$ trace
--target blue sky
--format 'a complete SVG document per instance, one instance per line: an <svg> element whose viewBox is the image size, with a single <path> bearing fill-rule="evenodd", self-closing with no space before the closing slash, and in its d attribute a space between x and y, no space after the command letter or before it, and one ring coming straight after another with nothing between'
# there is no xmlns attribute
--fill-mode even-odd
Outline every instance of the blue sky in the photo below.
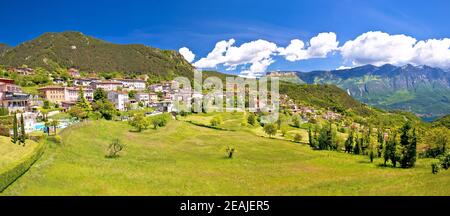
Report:
<svg viewBox="0 0 450 216"><path fill-rule="evenodd" d="M15 45L38 36L45 32L56 32L70 30L80 31L86 34L116 43L140 43L160 48L177 50L182 47L188 47L196 56L194 62L207 55L214 47L218 41L235 39L234 46L238 47L245 43L261 39L275 44L279 47L287 47L293 39L303 40L307 49L309 39L323 32L334 32L341 47L346 41L353 40L364 33L371 31L379 31L392 35L402 34L420 41L434 38L439 39L450 37L450 28L448 28L450 1L408 1L396 0L356 1L352 0L276 1L237 1L233 0L223 1L118 1L112 0L106 1L67 1L45 0L35 1L13 0L0 0L0 24L0 42ZM334 51L327 53L326 57L289 61L284 56L272 55L266 70L296 70L333 69L343 66L356 66L351 62L367 63L367 56L360 56L354 49L350 49L346 62L339 52ZM251 63L244 63L229 71L237 73L251 66ZM219 63L216 69L224 71L228 66ZM434 59L414 62L439 62ZM393 59L383 60L377 61L390 63ZM398 64L411 61L395 60Z"/></svg>

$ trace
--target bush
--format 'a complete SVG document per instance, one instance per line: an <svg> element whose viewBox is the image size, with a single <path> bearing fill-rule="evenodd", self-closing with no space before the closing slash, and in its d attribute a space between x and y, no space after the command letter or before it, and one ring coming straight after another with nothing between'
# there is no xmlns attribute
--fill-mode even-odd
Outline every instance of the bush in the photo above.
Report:
<svg viewBox="0 0 450 216"><path fill-rule="evenodd" d="M450 166L450 154L448 151L447 153L439 158L441 165L443 169L448 170L448 169Z"/></svg>
<svg viewBox="0 0 450 216"><path fill-rule="evenodd" d="M223 121L221 116L219 115L214 117L213 117L210 122L211 126L215 127L221 124L222 124Z"/></svg>
<svg viewBox="0 0 450 216"><path fill-rule="evenodd" d="M247 118L247 123L253 126L254 126L256 122L256 118L254 114L253 113L249 113L248 117Z"/></svg>
<svg viewBox="0 0 450 216"><path fill-rule="evenodd" d="M276 135L277 129L276 125L272 123L268 123L270 124L265 124L263 130L264 128L265 133L269 135L269 137L271 137L275 135Z"/></svg>
<svg viewBox="0 0 450 216"><path fill-rule="evenodd" d="M120 156L119 153L124 149L125 145L121 143L119 139L114 139L110 145L108 147L108 152L106 156L108 158L115 158Z"/></svg>
<svg viewBox="0 0 450 216"><path fill-rule="evenodd" d="M227 155L228 158L231 159L232 159L234 152L235 152L235 148L233 147L227 147L226 151Z"/></svg>
<svg viewBox="0 0 450 216"><path fill-rule="evenodd" d="M437 174L440 170L441 164L438 162L434 162L431 164L432 174Z"/></svg>
<svg viewBox="0 0 450 216"><path fill-rule="evenodd" d="M300 143L302 139L302 136L298 133L297 132L294 136L294 142Z"/></svg>

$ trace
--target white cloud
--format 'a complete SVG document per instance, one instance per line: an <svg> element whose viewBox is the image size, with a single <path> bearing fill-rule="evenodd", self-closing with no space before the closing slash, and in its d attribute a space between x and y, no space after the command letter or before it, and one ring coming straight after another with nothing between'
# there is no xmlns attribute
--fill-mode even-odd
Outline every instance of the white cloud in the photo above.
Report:
<svg viewBox="0 0 450 216"><path fill-rule="evenodd" d="M183 47L179 49L179 53L190 63L195 59L195 54L186 47Z"/></svg>
<svg viewBox="0 0 450 216"><path fill-rule="evenodd" d="M412 58L414 51L414 44L416 43L416 39L405 35L391 35L377 31L375 32L368 32L359 36L354 40L347 41L340 49L343 57L346 62L350 61L354 65L361 65L366 64L381 65L389 63L397 65L406 64Z"/></svg>
<svg viewBox="0 0 450 216"><path fill-rule="evenodd" d="M258 76L266 71L269 66L275 62L274 56L282 56L287 60L292 62L314 58L326 58L330 53L339 52L344 60L344 66L339 67L338 70L351 68L347 66L357 66L366 64L381 65L386 64L403 65L407 64L420 65L426 65L445 68L450 68L450 40L449 38L418 41L413 37L401 34L393 35L378 31L370 31L344 43L344 45L340 47L335 33L331 32L319 34L306 43L299 39L293 39L287 47L278 47L275 43L264 40L257 40L244 43L237 47L234 39L218 41L214 48L207 56L202 58L193 64L196 68L215 68L222 65L227 70L240 70L242 76L249 77L253 77ZM190 50L184 47L179 50L187 60L193 60L195 56Z"/></svg>
<svg viewBox="0 0 450 216"><path fill-rule="evenodd" d="M249 66L249 68L244 70L243 73L253 75L258 75L263 72L265 72L268 66L274 62L272 56L276 54L277 48L277 44L262 40L251 41L238 46L233 46L235 42L234 38L227 41L219 41L211 52L205 57L194 63L194 66L198 68L214 68L220 65L227 67L226 70L235 70L239 65Z"/></svg>
<svg viewBox="0 0 450 216"><path fill-rule="evenodd" d="M450 39L448 38L439 40L437 39L432 39L425 41L419 41L415 46L415 53L413 57L411 63L419 65L426 65L444 68L450 68Z"/></svg>
<svg viewBox="0 0 450 216"><path fill-rule="evenodd" d="M450 38L438 39L433 39L417 41L415 38L401 34L399 35L390 35L379 31L377 32L368 32L359 36L354 40L347 41L340 49L342 55L345 61L350 62L354 65L372 64L377 66L385 64L402 65L408 64L419 65L427 65L435 67L450 68Z"/></svg>
<svg viewBox="0 0 450 216"><path fill-rule="evenodd" d="M290 44L285 48L278 48L279 55L285 56L286 60L291 61L296 61L309 59L314 58L326 58L329 53L334 51L338 49L339 42L337 40L336 34L332 32L327 33L321 33L311 39L309 43L309 47L306 48L305 44L302 40L296 39L292 40Z"/></svg>

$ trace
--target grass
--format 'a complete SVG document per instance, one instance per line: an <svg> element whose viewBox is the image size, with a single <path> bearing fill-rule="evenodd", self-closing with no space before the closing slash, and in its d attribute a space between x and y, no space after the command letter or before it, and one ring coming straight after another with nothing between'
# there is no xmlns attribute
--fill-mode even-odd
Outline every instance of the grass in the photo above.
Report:
<svg viewBox="0 0 450 216"><path fill-rule="evenodd" d="M35 147L37 147L37 143L31 140L26 140L25 145L25 146L17 144L13 144L10 137L8 137L0 136L0 174L3 170L4 171L12 166L14 166L15 162L19 160L27 155L32 154L34 151Z"/></svg>
<svg viewBox="0 0 450 216"><path fill-rule="evenodd" d="M248 131L220 131L197 126L181 121L171 121L166 127L155 130L150 129L140 133L129 132L131 128L124 122L101 121L94 121L75 125L64 130L60 134L64 140L62 144L51 144L41 159L23 176L4 191L3 195L450 195L450 171L444 171L436 175L431 174L430 160L418 160L416 168L410 169L391 168L379 166L382 160L376 160L374 164L367 162L369 158L328 151L313 151L308 146L280 140L260 137ZM119 158L109 159L105 158L107 147L114 138L119 138L127 146ZM234 159L225 159L225 148L232 145L237 150Z"/></svg>

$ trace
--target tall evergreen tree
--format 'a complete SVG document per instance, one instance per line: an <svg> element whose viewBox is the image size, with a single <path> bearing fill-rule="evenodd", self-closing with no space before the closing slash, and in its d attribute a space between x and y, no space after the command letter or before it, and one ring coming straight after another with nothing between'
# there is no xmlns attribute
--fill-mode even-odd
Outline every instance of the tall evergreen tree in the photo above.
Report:
<svg viewBox="0 0 450 216"><path fill-rule="evenodd" d="M413 134L411 132L412 127L410 122L406 122L401 129L401 138L400 143L402 150L402 152L400 162L402 168L410 168L414 166L415 165L416 157L416 150L417 142L416 133L414 129Z"/></svg>
<svg viewBox="0 0 450 216"><path fill-rule="evenodd" d="M17 114L15 113L12 115L14 116L13 119L13 136L11 140L12 143L16 144L18 140L18 125Z"/></svg>
<svg viewBox="0 0 450 216"><path fill-rule="evenodd" d="M345 152L350 153L353 151L354 141L354 134L353 130L351 130L349 135L345 143Z"/></svg>
<svg viewBox="0 0 450 216"><path fill-rule="evenodd" d="M21 142L24 146L25 144L26 136L25 127L24 118L22 113L21 116L20 122L21 132L19 138L20 144Z"/></svg>
<svg viewBox="0 0 450 216"><path fill-rule="evenodd" d="M379 128L377 130L377 137L378 147L377 149L378 157L381 157L382 155L383 150L385 143L384 138L383 129Z"/></svg>

